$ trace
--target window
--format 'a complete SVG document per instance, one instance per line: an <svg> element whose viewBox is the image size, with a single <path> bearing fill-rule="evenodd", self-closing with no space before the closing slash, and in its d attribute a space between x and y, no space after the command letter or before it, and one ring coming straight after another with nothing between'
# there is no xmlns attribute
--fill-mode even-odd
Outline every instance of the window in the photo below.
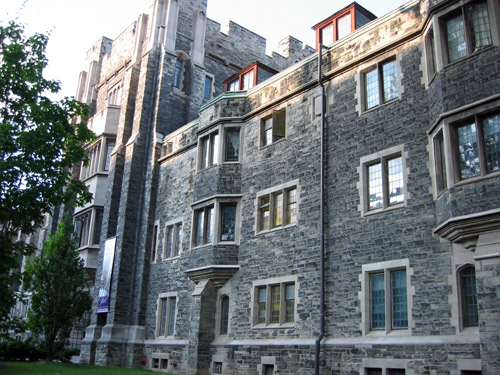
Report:
<svg viewBox="0 0 500 375"><path fill-rule="evenodd" d="M405 203L405 181L406 181L404 160L402 151L402 147L398 146L363 158L361 159L362 183L361 200L364 213L379 212L386 209L400 207Z"/></svg>
<svg viewBox="0 0 500 375"><path fill-rule="evenodd" d="M372 332L386 333L401 331L404 335L411 326L411 307L413 291L409 284L412 273L408 259L402 259L363 265L362 268L363 272L360 278L362 289L360 295L362 318L361 328L364 334Z"/></svg>
<svg viewBox="0 0 500 375"><path fill-rule="evenodd" d="M204 96L205 99L210 99L212 95L212 88L213 78L209 76L205 76Z"/></svg>
<svg viewBox="0 0 500 375"><path fill-rule="evenodd" d="M235 162L239 161L240 136L240 128L235 127L233 128L226 128L224 132L224 162Z"/></svg>
<svg viewBox="0 0 500 375"><path fill-rule="evenodd" d="M228 90L226 91L238 91L239 89L240 83L239 79L233 81L228 84Z"/></svg>
<svg viewBox="0 0 500 375"><path fill-rule="evenodd" d="M371 330L385 330L387 324L391 324L391 329L408 329L408 323L407 295L406 274L406 270L394 270L370 274L370 314Z"/></svg>
<svg viewBox="0 0 500 375"><path fill-rule="evenodd" d="M106 139L106 151L103 169L105 171L109 171L110 164L111 154L115 146L115 141L111 139Z"/></svg>
<svg viewBox="0 0 500 375"><path fill-rule="evenodd" d="M199 171L206 169L219 164L221 160L224 163L232 163L239 162L240 148L241 141L240 136L240 127L228 126L221 125L215 130L208 134L200 137L198 143L198 153L199 157L198 166ZM220 134L222 134L222 140L220 140Z"/></svg>
<svg viewBox="0 0 500 375"><path fill-rule="evenodd" d="M182 224L181 222L166 226L164 244L164 248L163 259L173 258L179 255L181 250L182 244Z"/></svg>
<svg viewBox="0 0 500 375"><path fill-rule="evenodd" d="M247 73L242 76L242 90L247 90L253 88L255 84L255 72L256 71L252 70L251 71Z"/></svg>
<svg viewBox="0 0 500 375"><path fill-rule="evenodd" d="M176 61L174 69L173 86L177 88L180 88L181 82L182 66L182 62L178 59L176 59Z"/></svg>
<svg viewBox="0 0 500 375"><path fill-rule="evenodd" d="M213 242L214 226L214 205L210 205L199 209L195 210L194 218L195 228L193 240L193 246L200 246L211 243Z"/></svg>
<svg viewBox="0 0 500 375"><path fill-rule="evenodd" d="M222 373L222 362L214 362L214 373Z"/></svg>
<svg viewBox="0 0 500 375"><path fill-rule="evenodd" d="M441 130L434 139L434 148L436 176L436 184L438 193L446 190L447 186L446 163L445 149L444 142L443 131Z"/></svg>
<svg viewBox="0 0 500 375"><path fill-rule="evenodd" d="M293 324L295 320L295 305L296 299L295 280L289 278L282 280L272 280L262 281L258 283L254 283L254 325L259 326L276 326Z"/></svg>
<svg viewBox="0 0 500 375"><path fill-rule="evenodd" d="M380 368L366 368L365 370L365 374L368 375L404 375L406 374L405 369L394 369L386 368L388 369Z"/></svg>
<svg viewBox="0 0 500 375"><path fill-rule="evenodd" d="M263 367L263 375L274 375L274 365L270 364L264 364Z"/></svg>
<svg viewBox="0 0 500 375"><path fill-rule="evenodd" d="M273 111L272 115L263 119L261 126L261 146L266 146L285 138L286 132L286 112L285 108Z"/></svg>
<svg viewBox="0 0 500 375"><path fill-rule="evenodd" d="M221 214L220 237L220 241L235 241L236 210L237 204L236 202L231 202L229 203L221 203L220 208L221 206Z"/></svg>
<svg viewBox="0 0 500 375"><path fill-rule="evenodd" d="M363 73L363 79L364 110L367 110L388 102L398 98L399 94L398 68L396 59L390 59L378 64Z"/></svg>
<svg viewBox="0 0 500 375"><path fill-rule="evenodd" d="M341 39L350 34L351 32L351 13L349 13L336 20L338 21L337 22L337 40Z"/></svg>
<svg viewBox="0 0 500 375"><path fill-rule="evenodd" d="M258 232L267 231L276 228L281 228L296 223L298 211L297 188L296 186L288 186L269 193L260 195L258 197Z"/></svg>
<svg viewBox="0 0 500 375"><path fill-rule="evenodd" d="M463 327L467 327L478 326L477 292L476 283L475 270L473 266L465 266L459 273L461 305L462 319Z"/></svg>
<svg viewBox="0 0 500 375"><path fill-rule="evenodd" d="M235 197L221 197L210 199L202 203L196 205L194 209L193 234L192 244L194 247L217 243L220 244L233 244L239 241L238 227L239 223L238 214L239 216L239 196Z"/></svg>
<svg viewBox="0 0 500 375"><path fill-rule="evenodd" d="M158 234L158 229L159 225L157 222L153 227L151 243L151 260L150 258L151 263L157 262L156 261L157 254Z"/></svg>
<svg viewBox="0 0 500 375"><path fill-rule="evenodd" d="M455 158L459 161L455 164L456 174L460 180L478 176L483 176L500 170L500 113L481 116L476 116L463 123L459 124L454 127L454 148Z"/></svg>
<svg viewBox="0 0 500 375"><path fill-rule="evenodd" d="M220 308L220 323L219 334L222 335L227 335L228 331L229 321L229 297L224 295L221 299Z"/></svg>
<svg viewBox="0 0 500 375"><path fill-rule="evenodd" d="M121 97L122 85L123 84L119 83L109 90L107 96L108 105L114 105L119 106L121 101Z"/></svg>
<svg viewBox="0 0 500 375"><path fill-rule="evenodd" d="M200 170L205 169L212 166L217 165L218 158L219 140L219 132L213 132L206 136L205 136L200 139L200 156L201 154L200 163Z"/></svg>
<svg viewBox="0 0 500 375"><path fill-rule="evenodd" d="M176 296L163 296L161 295L158 301L158 319L156 337L163 337L174 336L175 330L176 306Z"/></svg>
<svg viewBox="0 0 500 375"><path fill-rule="evenodd" d="M103 208L95 208L80 215L76 216L74 220L75 220L74 228L78 243L79 248L95 245L99 245L100 241L101 230L103 214Z"/></svg>
<svg viewBox="0 0 500 375"><path fill-rule="evenodd" d="M321 29L321 40L323 45L328 46L334 43L334 36L333 23L331 23Z"/></svg>
<svg viewBox="0 0 500 375"><path fill-rule="evenodd" d="M472 2L459 9L456 13L444 20L444 29L447 52L448 63L456 61L480 49L492 44L489 19L486 1L480 2Z"/></svg>
<svg viewBox="0 0 500 375"><path fill-rule="evenodd" d="M431 27L426 35L425 40L426 55L427 67L427 72L429 80L436 74L437 68L436 53L435 46L435 42L434 31Z"/></svg>

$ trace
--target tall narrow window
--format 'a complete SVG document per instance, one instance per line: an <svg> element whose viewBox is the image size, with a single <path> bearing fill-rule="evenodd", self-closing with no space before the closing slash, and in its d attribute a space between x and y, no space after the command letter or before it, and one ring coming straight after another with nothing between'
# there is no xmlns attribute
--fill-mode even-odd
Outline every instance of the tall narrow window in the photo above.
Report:
<svg viewBox="0 0 500 375"><path fill-rule="evenodd" d="M229 297L227 296L223 296L221 300L221 311L220 318L221 316L220 323L220 331L219 331L221 335L225 335L228 333L229 317Z"/></svg>
<svg viewBox="0 0 500 375"><path fill-rule="evenodd" d="M257 292L258 300L258 302L257 323L265 323L266 321L266 312L267 298L266 287L260 287Z"/></svg>
<svg viewBox="0 0 500 375"><path fill-rule="evenodd" d="M328 46L334 43L334 30L333 23L331 23L321 29L321 40L323 45Z"/></svg>
<svg viewBox="0 0 500 375"><path fill-rule="evenodd" d="M443 132L441 130L434 139L434 153L435 157L436 179L437 189L438 193L444 191L447 187L446 161L445 153L444 144Z"/></svg>
<svg viewBox="0 0 500 375"><path fill-rule="evenodd" d="M428 74L429 80L436 74L437 66L436 57L434 32L432 27L427 34L425 42L426 50L426 55Z"/></svg>
<svg viewBox="0 0 500 375"><path fill-rule="evenodd" d="M460 282L463 325L465 327L478 326L477 294L476 283L475 270L473 266L467 266L459 272Z"/></svg>
<svg viewBox="0 0 500 375"><path fill-rule="evenodd" d="M224 161L228 162L239 161L240 134L240 128L226 128L225 131L225 148Z"/></svg>
<svg viewBox="0 0 500 375"><path fill-rule="evenodd" d="M370 275L370 297L371 319L371 329L376 330L385 328L385 295L384 274L383 273L379 274L374 274Z"/></svg>
<svg viewBox="0 0 500 375"><path fill-rule="evenodd" d="M115 146L115 141L113 140L109 140L109 138L106 142L106 152L104 166L103 170L105 171L109 171L110 164L111 154Z"/></svg>
<svg viewBox="0 0 500 375"><path fill-rule="evenodd" d="M264 197L260 198L260 202L259 213L260 219L259 223L260 223L259 227L260 231L269 229L270 219L270 199L269 195Z"/></svg>
<svg viewBox="0 0 500 375"><path fill-rule="evenodd" d="M214 209L213 205L196 210L195 213L195 221L196 225L195 229L194 246L201 246L207 244L212 243L213 239L213 234L214 222L213 224L214 216Z"/></svg>
<svg viewBox="0 0 500 375"><path fill-rule="evenodd" d="M212 88L213 78L209 76L206 76L205 79L204 94L204 98L206 99L210 99L212 94Z"/></svg>
<svg viewBox="0 0 500 375"><path fill-rule="evenodd" d="M243 85L242 86L242 90L248 90L254 87L255 83L254 81L255 79L255 73L253 69L252 71L251 71L247 73L242 76L242 81Z"/></svg>
<svg viewBox="0 0 500 375"><path fill-rule="evenodd" d="M177 88L179 88L181 83L182 63L179 59L177 59L175 65L174 69L173 86Z"/></svg>
<svg viewBox="0 0 500 375"><path fill-rule="evenodd" d="M286 216L287 220L287 224L297 223L297 190L298 189L294 188L286 191L287 195L287 214Z"/></svg>
<svg viewBox="0 0 500 375"><path fill-rule="evenodd" d="M279 323L280 319L280 308L281 304L280 293L280 285L275 285L277 286L271 286L271 311L270 322L273 323Z"/></svg>
<svg viewBox="0 0 500 375"><path fill-rule="evenodd" d="M158 323L157 326L157 336L167 337L168 336L174 336L175 331L176 305L176 297L163 297L159 299Z"/></svg>
<svg viewBox="0 0 500 375"><path fill-rule="evenodd" d="M278 227L283 225L283 193L281 192L277 192L279 193L274 194L273 216L273 227Z"/></svg>
<svg viewBox="0 0 500 375"><path fill-rule="evenodd" d="M339 40L343 38L351 33L351 13L349 13L337 20L337 34L338 38L337 39Z"/></svg>
<svg viewBox="0 0 500 375"><path fill-rule="evenodd" d="M285 315L285 322L292 322L294 321L295 299L295 284L288 284L285 288L285 302L286 306Z"/></svg>
<svg viewBox="0 0 500 375"><path fill-rule="evenodd" d="M221 224L220 237L220 241L235 241L235 232L236 210L236 203L225 203L221 205Z"/></svg>
<svg viewBox="0 0 500 375"><path fill-rule="evenodd" d="M153 228L151 243L151 260L150 258L151 263L154 263L156 260L157 250L158 230L158 224L155 224Z"/></svg>
<svg viewBox="0 0 500 375"><path fill-rule="evenodd" d="M219 136L218 132L214 132L210 134L201 138L200 141L200 152L201 156L200 165L200 169L205 169L209 167L213 166L217 164L218 156L219 140Z"/></svg>
<svg viewBox="0 0 500 375"><path fill-rule="evenodd" d="M166 226L163 260L164 259L175 257L179 255L182 243L182 223L177 223L175 224Z"/></svg>

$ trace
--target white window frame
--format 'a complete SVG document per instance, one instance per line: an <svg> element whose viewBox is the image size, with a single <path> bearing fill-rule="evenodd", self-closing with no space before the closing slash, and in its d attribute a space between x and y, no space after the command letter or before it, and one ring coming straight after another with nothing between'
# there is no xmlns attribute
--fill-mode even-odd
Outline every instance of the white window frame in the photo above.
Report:
<svg viewBox="0 0 500 375"><path fill-rule="evenodd" d="M475 182L486 179L500 176L500 171L486 172L482 167L480 175L462 179L460 175L460 170L457 149L458 145L455 139L456 127L473 118L482 119L491 115L500 114L500 99L498 96L475 103L461 107L443 115L437 123L432 127L428 133L428 141L427 150L430 158L429 169L432 181L434 199L436 199L444 192L455 186L459 186ZM442 134L444 150L441 156L436 147L436 143ZM444 170L441 166L440 159L444 155ZM479 158L482 159L481 153Z"/></svg>
<svg viewBox="0 0 500 375"><path fill-rule="evenodd" d="M398 336L405 335L411 335L411 331L415 324L412 317L413 298L415 290L411 283L411 277L413 274L413 269L409 264L409 259L403 259L386 261L362 265L362 271L359 276L359 280L361 284L361 290L358 294L360 304L362 319L361 318L360 328L363 335L377 336L394 335ZM408 324L408 328L396 329L392 329L392 309L390 279L390 273L398 270L406 270L406 276L407 302ZM386 321L385 325L385 329L379 330L371 330L371 323L370 294L370 275L384 272L385 288L385 317Z"/></svg>
<svg viewBox="0 0 500 375"><path fill-rule="evenodd" d="M164 293L159 293L157 301L156 321L155 332L155 338L160 339L173 338L176 333L176 322L178 314L178 308L179 304L177 292L168 292ZM165 325L165 329L167 330L172 318L170 315L171 307L172 300L175 299L175 310L173 320L174 320L173 329L173 335L162 335L160 331L161 321L163 312L162 309L162 300L168 299L167 307L168 313L166 318Z"/></svg>
<svg viewBox="0 0 500 375"><path fill-rule="evenodd" d="M301 193L299 181L298 179L257 192L256 196L255 205L256 218L254 230L256 234L261 234L292 227L297 226L300 219L300 209ZM286 224L287 218L287 208L288 204L287 199L287 192L296 189L296 221ZM274 197L281 192L282 195L282 224L274 227L274 210L275 204ZM261 219L261 213L262 199L269 196L269 228L265 229L261 229L262 224Z"/></svg>
<svg viewBox="0 0 500 375"><path fill-rule="evenodd" d="M360 204L357 209L361 212L362 216L366 216L400 208L406 207L409 198L408 187L408 177L409 171L406 164L408 156L404 149L404 145L400 145L390 148L365 156L360 159L360 165L358 169L360 180L358 183L358 188L360 199ZM402 158L403 178L403 187L404 195L403 202L390 205L388 203L388 185L387 174L383 172L386 168L387 161L400 156ZM368 182L368 167L379 162L382 164L382 178L383 200L383 205L381 208L369 209Z"/></svg>
<svg viewBox="0 0 500 375"><path fill-rule="evenodd" d="M162 260L173 259L180 257L182 250L182 238L184 235L184 226L182 220L173 220L166 223L164 229L163 243L162 252ZM171 227L173 231L173 238L172 249L176 248L176 255L172 256L167 256L168 234ZM181 233L180 244L178 241L178 236L179 226L181 229Z"/></svg>
<svg viewBox="0 0 500 375"><path fill-rule="evenodd" d="M219 195L197 202L192 205L192 214L191 247L192 249L206 246L219 245L239 245L240 240L241 220L241 194L236 194L234 195ZM196 241L197 231L197 220L197 211L203 210L211 205L214 209L214 219L213 226L212 241L207 241L200 245L198 245ZM221 239L222 231L222 206L225 204L235 204L235 222L234 227L235 231L234 236L234 241L223 240ZM205 242L206 233L204 232L203 236Z"/></svg>
<svg viewBox="0 0 500 375"><path fill-rule="evenodd" d="M288 276L257 280L252 282L251 302L251 313L250 322L253 329L294 328L298 318L297 307L299 303L299 285L297 281L297 276L293 275L292 276ZM271 287L280 285L280 319L279 323L270 323L271 305ZM294 284L294 322L285 322L286 307L285 296L285 286ZM266 313L265 323L258 323L258 315L259 311L258 302L258 292L260 288L266 288Z"/></svg>

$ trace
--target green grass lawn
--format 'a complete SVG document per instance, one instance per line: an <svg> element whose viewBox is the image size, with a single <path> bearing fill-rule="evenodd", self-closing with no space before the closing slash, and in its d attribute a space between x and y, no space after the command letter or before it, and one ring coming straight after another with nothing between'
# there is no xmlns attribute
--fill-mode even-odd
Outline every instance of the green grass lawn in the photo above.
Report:
<svg viewBox="0 0 500 375"><path fill-rule="evenodd" d="M0 362L0 375L84 375L150 375L154 373L151 371L139 369L132 369L116 367L108 367L94 366L80 365L65 363L58 363L26 362Z"/></svg>

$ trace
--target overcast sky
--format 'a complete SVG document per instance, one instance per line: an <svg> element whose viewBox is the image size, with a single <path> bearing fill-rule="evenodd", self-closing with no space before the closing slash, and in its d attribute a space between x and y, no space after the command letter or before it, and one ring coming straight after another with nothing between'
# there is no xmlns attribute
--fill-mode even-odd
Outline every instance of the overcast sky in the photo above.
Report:
<svg viewBox="0 0 500 375"><path fill-rule="evenodd" d="M45 77L60 80L62 84L61 96L74 96L79 73L82 69L86 51L102 36L114 38L137 18L151 0L0 0L0 24L15 18L26 25L28 35L37 32L51 32L47 52L49 63ZM278 42L290 34L314 48L315 35L311 27L355 0L251 0L208 0L208 17L218 22L223 26L231 20L266 38L268 52L277 49ZM358 3L380 17L405 4L407 0L357 0Z"/></svg>

